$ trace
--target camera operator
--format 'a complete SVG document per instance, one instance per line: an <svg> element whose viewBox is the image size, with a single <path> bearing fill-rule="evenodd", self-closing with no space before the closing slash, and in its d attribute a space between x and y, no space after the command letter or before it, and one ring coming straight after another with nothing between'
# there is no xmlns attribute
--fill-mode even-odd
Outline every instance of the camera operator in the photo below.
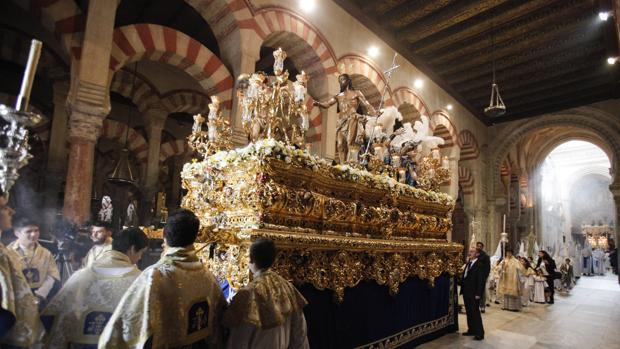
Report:
<svg viewBox="0 0 620 349"><path fill-rule="evenodd" d="M102 256L104 252L112 249L112 231L111 224L107 222L103 221L97 221L91 225L90 232L91 233L90 237L94 244L87 254L83 260L82 267L90 267L95 260Z"/></svg>
<svg viewBox="0 0 620 349"><path fill-rule="evenodd" d="M60 275L52 253L39 243L39 224L29 217L23 216L18 216L13 219L14 234L18 239L7 247L17 252L21 258L24 265L23 272L27 280L30 287L39 300L41 305L46 301L56 283L60 283Z"/></svg>

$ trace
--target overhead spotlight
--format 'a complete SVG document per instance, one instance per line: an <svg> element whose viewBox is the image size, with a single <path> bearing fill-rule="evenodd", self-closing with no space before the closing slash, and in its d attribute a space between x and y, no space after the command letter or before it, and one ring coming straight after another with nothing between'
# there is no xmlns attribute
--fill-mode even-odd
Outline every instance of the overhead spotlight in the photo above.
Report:
<svg viewBox="0 0 620 349"><path fill-rule="evenodd" d="M607 57L607 62L609 65L613 65L618 61L618 57L609 57L608 59Z"/></svg>
<svg viewBox="0 0 620 349"><path fill-rule="evenodd" d="M303 11L308 12L312 12L315 8L315 6L316 4L314 0L300 0L299 2L299 6Z"/></svg>
<svg viewBox="0 0 620 349"><path fill-rule="evenodd" d="M419 89L423 87L424 83L422 79L416 79L414 82L414 87Z"/></svg>
<svg viewBox="0 0 620 349"><path fill-rule="evenodd" d="M607 21L610 16L610 12L599 12L598 15L599 19L603 21Z"/></svg>
<svg viewBox="0 0 620 349"><path fill-rule="evenodd" d="M379 52L379 50L376 46L372 46L368 48L367 53L370 57L374 57L378 56Z"/></svg>
<svg viewBox="0 0 620 349"><path fill-rule="evenodd" d="M452 110L453 108L452 104L449 104L446 106L447 110Z"/></svg>

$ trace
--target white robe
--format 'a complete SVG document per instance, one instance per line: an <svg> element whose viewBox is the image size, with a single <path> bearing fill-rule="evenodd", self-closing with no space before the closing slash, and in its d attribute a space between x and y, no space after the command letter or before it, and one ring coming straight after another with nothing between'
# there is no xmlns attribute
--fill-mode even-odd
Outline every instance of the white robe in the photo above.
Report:
<svg viewBox="0 0 620 349"><path fill-rule="evenodd" d="M543 277L538 276L534 276L535 283L534 292L534 302L539 303L544 303L546 302L545 295L544 290L545 292L546 283L546 279Z"/></svg>
<svg viewBox="0 0 620 349"><path fill-rule="evenodd" d="M593 251L592 255L593 263L592 262L593 269L593 273L596 275L604 275L605 273L605 266L604 259L605 255L603 251L601 249L597 249Z"/></svg>
<svg viewBox="0 0 620 349"><path fill-rule="evenodd" d="M66 348L78 345L97 345L99 336L123 295L140 273L125 254L111 250L103 253L90 267L84 268L74 273L57 295L50 302L42 314L43 321L50 330L45 339L46 347L53 348Z"/></svg>

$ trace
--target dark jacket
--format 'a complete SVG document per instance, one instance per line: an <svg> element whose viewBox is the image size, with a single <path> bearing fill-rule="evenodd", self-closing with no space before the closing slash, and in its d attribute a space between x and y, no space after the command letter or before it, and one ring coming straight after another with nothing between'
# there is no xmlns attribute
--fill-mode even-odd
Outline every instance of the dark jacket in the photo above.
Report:
<svg viewBox="0 0 620 349"><path fill-rule="evenodd" d="M490 273L491 268L489 255L484 251L480 249L480 253L478 257L478 261L476 263L480 262L483 270L483 274L486 281Z"/></svg>
<svg viewBox="0 0 620 349"><path fill-rule="evenodd" d="M472 297L477 296L481 297L484 291L486 282L486 277L484 274L484 267L479 258L471 267L468 271L466 277L464 273L463 274L461 293L466 297Z"/></svg>

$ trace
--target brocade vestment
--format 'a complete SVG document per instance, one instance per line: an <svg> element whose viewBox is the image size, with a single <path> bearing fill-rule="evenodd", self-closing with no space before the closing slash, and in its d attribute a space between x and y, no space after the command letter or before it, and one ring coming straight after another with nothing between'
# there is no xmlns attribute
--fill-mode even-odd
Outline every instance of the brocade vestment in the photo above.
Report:
<svg viewBox="0 0 620 349"><path fill-rule="evenodd" d="M160 260L143 271L126 292L103 331L99 341L99 349L132 348L172 349L177 348L220 348L222 339L220 328L220 319L225 303L223 294L213 274L201 263L196 255L193 245L183 247L167 247Z"/></svg>
<svg viewBox="0 0 620 349"><path fill-rule="evenodd" d="M499 285L499 294L506 296L519 297L523 294L520 286L520 274L524 273L524 268L519 260L513 257L506 257L501 263L501 267Z"/></svg>
<svg viewBox="0 0 620 349"><path fill-rule="evenodd" d="M93 245L86 255L83 259L82 263L82 267L90 267L95 260L102 256L104 252L112 249L112 239L108 238L103 244L97 245Z"/></svg>
<svg viewBox="0 0 620 349"><path fill-rule="evenodd" d="M45 338L46 347L67 349L76 347L83 348L97 348L99 337L123 295L140 273L125 254L112 250L104 252L90 267L84 268L74 273L59 292L50 302L42 313L42 318L49 331Z"/></svg>
<svg viewBox="0 0 620 349"><path fill-rule="evenodd" d="M231 330L227 345L228 349L309 349L306 324L302 308L308 303L298 290L288 281L271 270L254 272L254 279L234 296L231 303L224 316L224 325Z"/></svg>
<svg viewBox="0 0 620 349"><path fill-rule="evenodd" d="M21 259L24 268L23 272L31 289L38 293L41 297L46 298L51 290L55 281L60 281L60 276L56 262L51 252L36 242L34 249L30 250L19 245L18 241L13 241L8 247L16 252Z"/></svg>
<svg viewBox="0 0 620 349"><path fill-rule="evenodd" d="M0 341L0 347L7 345L28 348L41 339L44 330L39 318L38 309L35 297L23 273L24 267L19 256L12 250L0 243L0 285L1 307L12 314L15 318L15 323Z"/></svg>

